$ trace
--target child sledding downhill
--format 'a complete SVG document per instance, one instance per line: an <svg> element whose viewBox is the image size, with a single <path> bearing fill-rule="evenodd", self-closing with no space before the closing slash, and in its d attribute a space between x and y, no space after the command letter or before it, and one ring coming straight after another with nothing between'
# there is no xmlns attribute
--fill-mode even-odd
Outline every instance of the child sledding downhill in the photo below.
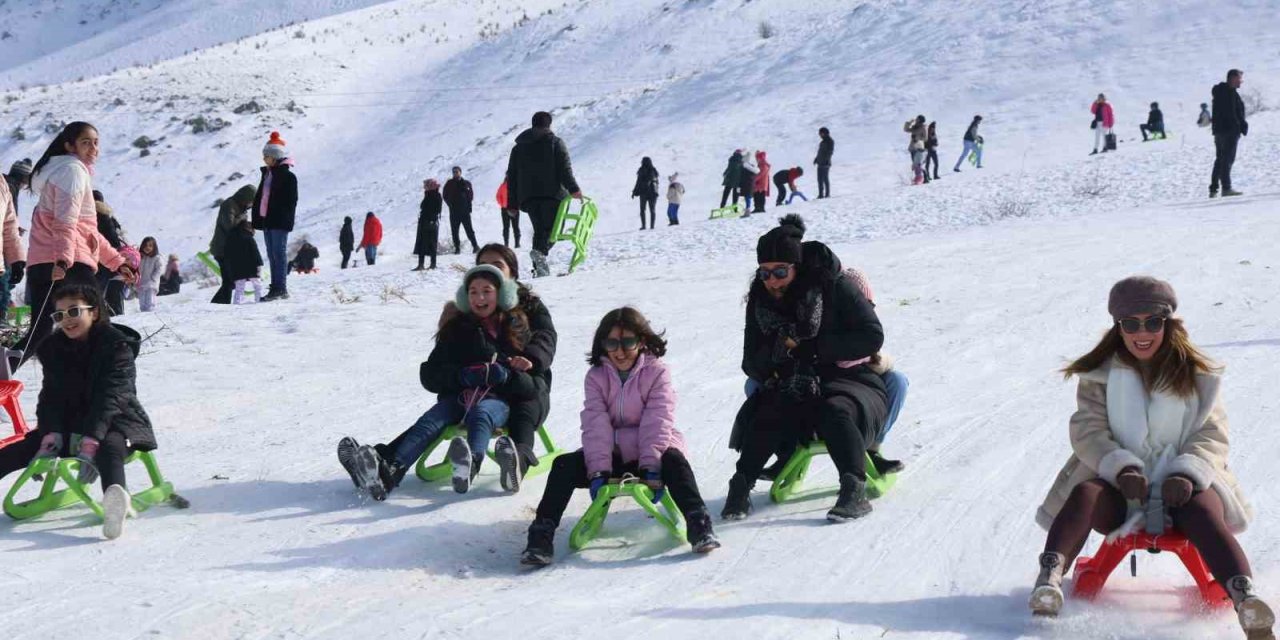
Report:
<svg viewBox="0 0 1280 640"><path fill-rule="evenodd" d="M506 426L513 404L535 399L538 393L533 376L514 365L530 338L529 320L518 306L518 285L492 265L479 265L468 271L456 295L455 305L464 312L454 315L440 327L433 350L420 369L421 384L439 397L437 403L391 444L359 445L352 437L343 438L338 444L338 457L357 487L368 492L375 500L384 500L428 447L450 425L461 424L467 433L450 441L447 455L453 469L452 484L457 493L467 493L480 469L493 432Z"/></svg>
<svg viewBox="0 0 1280 640"><path fill-rule="evenodd" d="M638 477L653 490L655 505L667 490L687 522L687 537L694 552L706 553L720 546L684 450L684 438L674 425L676 395L668 369L662 360L667 345L638 310L626 307L606 313L596 331L588 360L591 367L586 375L584 405L581 415L582 449L556 458L535 518L528 531L528 544L521 557L522 565L547 566L554 559L554 534L575 489L589 488L593 501L605 483L628 474Z"/></svg>

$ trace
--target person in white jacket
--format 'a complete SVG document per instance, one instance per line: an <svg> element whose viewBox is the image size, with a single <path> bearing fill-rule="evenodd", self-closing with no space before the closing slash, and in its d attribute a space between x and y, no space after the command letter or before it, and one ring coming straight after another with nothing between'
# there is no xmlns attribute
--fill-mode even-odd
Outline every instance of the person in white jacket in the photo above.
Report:
<svg viewBox="0 0 1280 640"><path fill-rule="evenodd" d="M141 258L136 289L140 311L144 312L153 311L155 298L158 292L165 265L159 251L155 238L148 236L142 242L139 248Z"/></svg>
<svg viewBox="0 0 1280 640"><path fill-rule="evenodd" d="M760 170L756 158L756 150L747 150L743 155L740 179L740 191L743 195L745 204L743 218L748 217L753 208L753 196L755 179Z"/></svg>
<svg viewBox="0 0 1280 640"><path fill-rule="evenodd" d="M1132 531L1142 517L1155 515L1162 530L1167 520L1193 544L1233 602L1248 638L1275 638L1271 631L1276 616L1253 592L1251 567L1235 536L1245 529L1254 514L1228 464L1229 436L1221 386L1221 369L1193 345L1182 320L1173 316L1178 302L1171 284L1142 275L1119 281L1111 290L1108 309L1113 321L1109 331L1094 349L1065 368L1065 375L1079 377L1078 408L1069 423L1072 454L1036 515L1038 524L1049 529L1029 607L1036 615L1056 616L1063 604L1062 576L1080 553L1091 530L1120 537Z"/></svg>
<svg viewBox="0 0 1280 640"><path fill-rule="evenodd" d="M0 180L0 235L0 255L3 259L0 263L0 324L6 323L10 297L10 289L22 281L26 263L26 250L19 232L19 226L14 197L10 191L6 180Z"/></svg>

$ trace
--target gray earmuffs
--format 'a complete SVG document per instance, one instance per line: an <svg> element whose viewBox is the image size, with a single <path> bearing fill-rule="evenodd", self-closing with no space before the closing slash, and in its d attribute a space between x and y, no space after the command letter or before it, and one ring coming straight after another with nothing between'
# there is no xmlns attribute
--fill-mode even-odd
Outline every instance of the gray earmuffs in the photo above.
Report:
<svg viewBox="0 0 1280 640"><path fill-rule="evenodd" d="M510 311L518 305L518 286L515 281L507 277L496 267L486 264L476 266L467 271L462 284L458 289L455 296L455 305L460 312L470 313L468 289L470 283L479 273L486 273L496 276L501 283L498 292L498 306L501 311Z"/></svg>

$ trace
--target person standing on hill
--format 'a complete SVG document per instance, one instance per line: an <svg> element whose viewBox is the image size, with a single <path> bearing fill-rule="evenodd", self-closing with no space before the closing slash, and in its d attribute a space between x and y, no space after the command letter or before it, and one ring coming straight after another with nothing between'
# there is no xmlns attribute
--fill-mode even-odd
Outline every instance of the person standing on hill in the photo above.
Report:
<svg viewBox="0 0 1280 640"><path fill-rule="evenodd" d="M373 212L368 212L364 224L361 241L358 248L363 249L365 253L366 261L369 266L376 265L377 249L381 242L383 233L382 225L380 221Z"/></svg>
<svg viewBox="0 0 1280 640"><path fill-rule="evenodd" d="M743 217L747 217L753 209L753 193L756 175L760 172L756 159L756 152L751 150L745 150L742 155L739 183L739 191L742 195L744 202L744 210Z"/></svg>
<svg viewBox="0 0 1280 640"><path fill-rule="evenodd" d="M288 263L287 251L289 234L294 228L298 196L297 180L291 169L294 163L279 132L273 132L263 150L264 165L261 169L262 178L256 193L252 209L252 223L255 230L263 230L271 281L267 295L259 301L266 302L289 298L287 287Z"/></svg>
<svg viewBox="0 0 1280 640"><path fill-rule="evenodd" d="M819 148L813 163L817 166L817 177L819 193L818 199L830 197L830 182L829 175L834 149L834 142L827 127L819 128L820 141Z"/></svg>
<svg viewBox="0 0 1280 640"><path fill-rule="evenodd" d="M1248 134L1248 126L1244 105L1238 91L1243 82L1243 72L1237 69L1233 69L1228 72L1226 81L1215 85L1212 90L1213 101L1212 124L1216 153L1210 185L1210 198L1217 197L1220 184L1223 196L1239 196L1243 193L1233 189L1231 175L1240 137Z"/></svg>
<svg viewBox="0 0 1280 640"><path fill-rule="evenodd" d="M341 269L348 269L351 254L355 247L353 225L353 221L350 216L346 216L340 231L339 239L340 249L342 256Z"/></svg>
<svg viewBox="0 0 1280 640"><path fill-rule="evenodd" d="M520 248L520 239L521 235L519 223L519 209L509 206L509 188L505 178L496 193L496 200L502 216L503 228L503 246L510 246L511 235L514 234L515 248Z"/></svg>
<svg viewBox="0 0 1280 640"><path fill-rule="evenodd" d="M1200 113L1197 119L1197 126L1204 128L1208 127L1212 125L1212 117L1208 103L1200 103Z"/></svg>
<svg viewBox="0 0 1280 640"><path fill-rule="evenodd" d="M1115 122L1114 112L1105 95L1100 93L1095 101L1091 106L1091 111L1093 118L1091 125L1095 134L1095 147L1091 155L1099 153L1099 147L1103 153L1111 150L1107 145L1108 136L1112 135Z"/></svg>
<svg viewBox="0 0 1280 640"><path fill-rule="evenodd" d="M736 149L729 159L725 170L722 175L723 179L722 184L724 188L720 204L720 208L724 209L727 205L731 194L732 196L732 204L737 205L739 197L739 189L741 182L743 155L742 149Z"/></svg>
<svg viewBox="0 0 1280 640"><path fill-rule="evenodd" d="M656 202L658 195L658 189L659 173L649 157L644 157L638 170L635 185L633 189L632 198L640 198L640 215L641 225L640 230L645 230L645 211L647 206L649 211L649 220L648 227L651 231L656 225Z"/></svg>
<svg viewBox="0 0 1280 640"><path fill-rule="evenodd" d="M443 202L438 181L434 179L427 179L424 183L424 197L420 205L420 213L417 225L414 253L418 258L418 264L414 271L421 271L427 268L437 269L437 260L439 221L443 206ZM430 257L430 267L424 266L425 260Z"/></svg>
<svg viewBox="0 0 1280 640"><path fill-rule="evenodd" d="M964 135L962 152L953 169L954 172L960 172L960 168L965 159L969 157L971 153L976 154L976 164L977 168L982 168L982 137L978 133L978 129L983 119L981 115L975 115Z"/></svg>
<svg viewBox="0 0 1280 640"><path fill-rule="evenodd" d="M209 253L217 263L222 283L210 302L214 304L230 304L232 300L232 292L235 281L228 276L226 262L226 245L228 237L240 223L249 219L248 213L253 206L257 189L250 184L242 186L232 197L225 200L220 204L213 237L209 246Z"/></svg>
<svg viewBox="0 0 1280 640"><path fill-rule="evenodd" d="M767 159L766 152L762 150L756 152L756 162L758 169L753 186L753 198L754 206L753 213L766 213L766 198L770 195L769 186L771 175L771 166Z"/></svg>
<svg viewBox="0 0 1280 640"><path fill-rule="evenodd" d="M667 193L667 198L669 203L667 213L669 221L669 226L679 225L678 212L685 192L685 188L679 180L679 173L677 172L668 177L669 185Z"/></svg>
<svg viewBox="0 0 1280 640"><path fill-rule="evenodd" d="M552 274L546 259L553 244L551 239L560 202L567 196L582 200L583 195L574 176L567 145L551 131L552 115L547 112L536 112L532 119L532 126L517 137L509 159L507 173L509 206L529 213L534 229L533 247L531 253L535 277L544 277Z"/></svg>
<svg viewBox="0 0 1280 640"><path fill-rule="evenodd" d="M14 203L15 199L10 193L7 181L0 181L0 214L2 229L0 229L0 256L4 260L0 265L3 271L0 275L0 326L7 323L6 315L10 298L10 286L21 282L24 275L26 260L26 250L19 232L19 223Z"/></svg>
<svg viewBox="0 0 1280 640"><path fill-rule="evenodd" d="M462 177L462 169L456 165L452 170L452 178L445 183L443 191L443 199L449 210L451 228L455 255L460 254L461 246L459 228L463 227L474 254L479 249L471 219L474 197L474 193L471 183Z"/></svg>
<svg viewBox="0 0 1280 640"><path fill-rule="evenodd" d="M925 115L918 115L916 119L904 122L903 131L910 134L910 140L908 150L911 158L913 174L913 185L918 185L927 181L924 174L925 145L927 138L927 129Z"/></svg>
<svg viewBox="0 0 1280 640"><path fill-rule="evenodd" d="M926 155L924 167L925 181L929 182L931 178L930 173L932 168L932 179L939 179L939 161L937 152L938 142L936 131L936 122L930 122L927 131L927 136L925 145L926 149Z"/></svg>

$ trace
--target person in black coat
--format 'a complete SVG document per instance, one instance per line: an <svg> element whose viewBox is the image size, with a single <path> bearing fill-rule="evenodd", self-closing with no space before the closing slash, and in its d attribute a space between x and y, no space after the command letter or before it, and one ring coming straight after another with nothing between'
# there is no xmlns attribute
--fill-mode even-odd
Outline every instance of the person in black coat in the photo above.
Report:
<svg viewBox="0 0 1280 640"><path fill-rule="evenodd" d="M533 245L531 253L535 277L545 277L551 274L546 259L552 246L553 228L560 203L566 196L581 199L583 195L574 175L567 145L551 131L552 117L549 112L536 112L532 119L532 127L519 134L509 157L506 178L508 185L508 207L529 213L534 232Z"/></svg>
<svg viewBox="0 0 1280 640"><path fill-rule="evenodd" d="M37 403L37 429L41 439L37 457L75 456L80 463L78 481L89 484L100 476L104 494L104 535L109 538L119 537L129 506L124 461L132 450L151 451L157 444L151 423L137 396L135 360L139 352L140 335L130 328L110 323L98 290L91 285L70 285L59 288L54 295L60 330L41 343L38 352L44 380Z"/></svg>
<svg viewBox="0 0 1280 640"><path fill-rule="evenodd" d="M351 253L354 251L355 245L353 226L353 221L350 216L346 216L342 227L340 231L339 239L340 249L342 256L341 269L348 269Z"/></svg>
<svg viewBox="0 0 1280 640"><path fill-rule="evenodd" d="M817 167L818 195L819 199L830 197L830 169L834 152L834 141L826 127L822 127L819 131L821 141L814 163Z"/></svg>
<svg viewBox="0 0 1280 640"><path fill-rule="evenodd" d="M270 290L262 302L288 298L287 279L289 260L287 256L288 236L294 227L298 196L297 180L291 169L292 163L285 145L278 132L272 132L269 142L263 149L264 165L261 169L262 178L255 195L251 211L253 228L264 231L264 238L271 275Z"/></svg>
<svg viewBox="0 0 1280 640"><path fill-rule="evenodd" d="M1212 90L1212 130L1214 137L1216 154L1211 176L1210 197L1217 197L1220 183L1223 196L1237 196L1243 193L1233 189L1231 173L1235 159L1240 137L1248 134L1248 125L1243 101L1238 93L1243 81L1243 72L1237 69L1233 69L1228 72L1226 81L1215 85Z"/></svg>
<svg viewBox="0 0 1280 640"><path fill-rule="evenodd" d="M1147 122L1139 126L1144 141L1149 141L1149 134L1153 139L1157 134L1162 138L1166 138L1164 127L1163 115L1157 102L1150 103L1150 109Z"/></svg>
<svg viewBox="0 0 1280 640"><path fill-rule="evenodd" d="M430 258L430 269L437 269L437 260L439 221L442 210L442 199L439 182L434 179L429 179L424 182L424 197L420 205L420 212L417 225L415 244L413 252L418 258L418 264L414 271L420 271L429 267L424 267L425 259Z"/></svg>
<svg viewBox="0 0 1280 640"><path fill-rule="evenodd" d="M94 197L99 232L111 247L118 252L126 245L123 235L123 228L114 214L114 210L105 200L101 191L95 190L91 193ZM113 316L124 315L124 300L125 282L116 273L104 267L100 267L95 275L100 288L104 293L106 303Z"/></svg>
<svg viewBox="0 0 1280 640"><path fill-rule="evenodd" d="M254 237L253 227L246 219L227 236L225 248L224 276L233 283L232 304L240 304L245 286L252 285L255 291L255 299L261 302L263 298L260 289L260 269L264 262Z"/></svg>
<svg viewBox="0 0 1280 640"><path fill-rule="evenodd" d="M295 255L294 259L290 262L291 268L301 274L311 273L315 271L315 262L319 256L318 248L305 240Z"/></svg>
<svg viewBox="0 0 1280 640"><path fill-rule="evenodd" d="M645 207L649 208L649 221L648 228L652 230L655 226L656 214L656 202L658 195L658 185L659 173L649 157L644 157L640 167L637 172L636 182L632 194L633 198L640 198L640 208L641 230L645 230Z"/></svg>
<svg viewBox="0 0 1280 640"><path fill-rule="evenodd" d="M494 430L507 426L512 404L536 399L537 391L533 377L519 360L530 337L529 322L518 306L518 285L493 266L481 264L469 270L455 296L455 306L461 310L441 325L429 359L419 367L422 386L438 396L438 402L390 444L361 447L349 438L339 443L339 459L357 485L368 489L376 500L386 496L447 426L461 422L468 432L451 440L447 456L454 467L453 482L455 492L466 493L479 470ZM361 465L361 460L373 460L375 465Z"/></svg>
<svg viewBox="0 0 1280 640"><path fill-rule="evenodd" d="M748 296L742 367L748 377L761 383L763 389L749 398L739 414L739 432L731 436L731 445L741 452L721 517L740 520L751 512L750 492L761 470L775 452L789 445L807 443L815 437L822 438L840 475L840 493L827 518L839 522L865 516L872 509L866 495L865 455L868 443L873 443L888 413L885 383L867 364L880 350L884 340L883 329L873 307L852 281L843 275L840 260L821 242L803 242L805 227L800 216L790 215L781 220L781 224L761 237L756 248L759 267Z"/></svg>
<svg viewBox="0 0 1280 640"><path fill-rule="evenodd" d="M456 166L452 170L452 178L445 183L443 191L443 200L448 207L455 255L460 253L461 246L459 232L460 226L464 229L472 248L473 253L479 250L472 224L471 216L473 207L474 193L471 183L462 177L462 169Z"/></svg>

